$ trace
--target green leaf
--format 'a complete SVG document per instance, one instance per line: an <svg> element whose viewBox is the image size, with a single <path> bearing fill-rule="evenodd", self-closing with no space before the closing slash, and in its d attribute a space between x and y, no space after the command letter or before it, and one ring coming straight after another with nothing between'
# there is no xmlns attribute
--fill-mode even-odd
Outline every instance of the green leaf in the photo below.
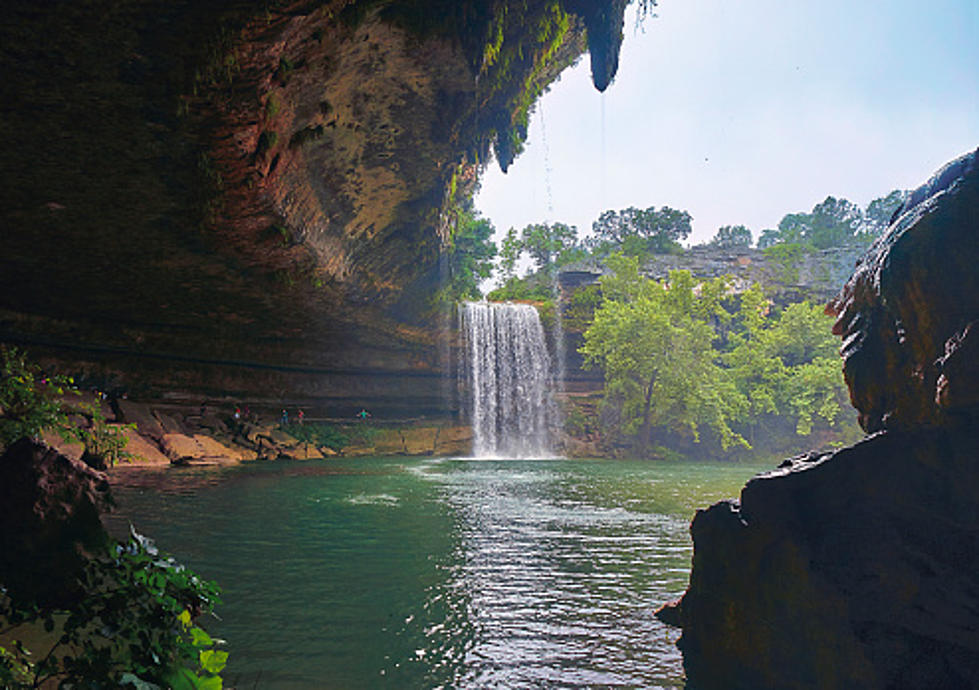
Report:
<svg viewBox="0 0 979 690"><path fill-rule="evenodd" d="M223 682L221 677L216 676L199 680L197 686L197 690L223 690Z"/></svg>
<svg viewBox="0 0 979 690"><path fill-rule="evenodd" d="M225 667L227 663L228 652L217 650L202 650L199 656L201 668L209 673L216 674L220 673Z"/></svg>
<svg viewBox="0 0 979 690"><path fill-rule="evenodd" d="M194 627L190 630L192 637L192 644L197 647L206 647L211 646L214 644L213 640L206 631L198 627Z"/></svg>
<svg viewBox="0 0 979 690"><path fill-rule="evenodd" d="M166 680L167 685L173 690L196 690L201 687L202 679L194 672L186 668L178 668Z"/></svg>

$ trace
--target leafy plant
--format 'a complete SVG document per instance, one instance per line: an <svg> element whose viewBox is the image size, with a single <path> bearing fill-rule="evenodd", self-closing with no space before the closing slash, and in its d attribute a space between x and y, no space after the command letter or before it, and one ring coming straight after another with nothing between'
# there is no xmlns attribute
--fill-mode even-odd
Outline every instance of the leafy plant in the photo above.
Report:
<svg viewBox="0 0 979 690"><path fill-rule="evenodd" d="M80 578L84 594L70 610L42 609L30 602L14 601L0 586L0 615L6 636L15 638L12 646L0 649L0 684L6 688L35 688L56 682L62 688L134 687L143 690L166 688L177 690L220 690L223 684L220 674L227 662L228 653L217 648L221 643L193 622L219 603L217 585L204 580L169 557L160 554L150 540L132 530L127 543L114 543L108 552L89 561ZM37 639L42 629L48 641L31 650L21 641L22 636Z"/></svg>
<svg viewBox="0 0 979 690"><path fill-rule="evenodd" d="M67 440L74 440L84 445L86 454L99 462L88 464L115 466L118 462L131 460L134 456L125 449L129 440L125 433L125 429L136 430L136 425L132 423L124 425L111 425L107 423L100 405L87 403L83 403L80 407L85 415L91 419L91 427L73 426L67 426L62 434Z"/></svg>
<svg viewBox="0 0 979 690"><path fill-rule="evenodd" d="M349 437L343 430L336 426L322 423L310 423L302 424L294 423L283 429L289 434L300 441L311 444L319 448L326 447L338 452L349 443Z"/></svg>
<svg viewBox="0 0 979 690"><path fill-rule="evenodd" d="M2 359L0 373L0 448L24 437L35 437L48 428L64 431L68 428L67 418L59 397L74 390L74 382L70 377L62 376L45 377L38 366L27 361L25 354L16 348L3 347L0 351Z"/></svg>

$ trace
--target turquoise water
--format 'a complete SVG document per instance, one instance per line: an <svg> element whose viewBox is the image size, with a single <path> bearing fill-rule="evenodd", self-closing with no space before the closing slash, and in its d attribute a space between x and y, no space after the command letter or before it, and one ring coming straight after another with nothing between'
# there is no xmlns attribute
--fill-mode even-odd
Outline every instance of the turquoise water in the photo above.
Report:
<svg viewBox="0 0 979 690"><path fill-rule="evenodd" d="M735 496L746 479L768 467L595 460L490 461L486 460L378 458L247 465L219 470L185 469L117 471L115 492L119 507L112 527L124 530L129 522L205 577L218 581L224 591L219 620L202 621L209 632L227 640L231 657L225 684L238 688L360 688L683 687L681 658L674 644L677 635L652 617L656 606L681 594L687 582L691 552L687 526L695 510L721 498Z"/></svg>

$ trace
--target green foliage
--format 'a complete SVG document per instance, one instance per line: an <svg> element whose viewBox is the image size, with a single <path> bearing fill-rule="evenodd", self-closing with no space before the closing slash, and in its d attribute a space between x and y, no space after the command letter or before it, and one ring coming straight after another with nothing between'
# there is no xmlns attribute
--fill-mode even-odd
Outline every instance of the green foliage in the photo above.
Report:
<svg viewBox="0 0 979 690"><path fill-rule="evenodd" d="M83 412L91 421L91 427L67 426L62 435L68 440L74 440L84 445L86 453L104 462L107 466L111 467L122 461L130 461L134 456L125 449L129 439L125 433L125 429L136 430L136 425L132 423L124 425L109 425L106 421L100 405L96 404L83 403L80 407Z"/></svg>
<svg viewBox="0 0 979 690"><path fill-rule="evenodd" d="M511 227L507 232L501 244L499 253L500 261L500 269L501 275L506 283L515 276L516 264L522 251L522 244L515 228Z"/></svg>
<svg viewBox="0 0 979 690"><path fill-rule="evenodd" d="M751 231L743 225L738 225L734 226L729 225L720 227L715 235L710 242L711 245L720 248L750 247L752 243L752 238Z"/></svg>
<svg viewBox="0 0 979 690"><path fill-rule="evenodd" d="M491 238L495 230L491 222L468 205L454 209L454 227L451 237L450 244L446 250L447 258L447 272L441 289L435 300L449 303L461 300L481 298L480 283L491 275L496 254L496 247Z"/></svg>
<svg viewBox="0 0 979 690"><path fill-rule="evenodd" d="M786 214L779 223L777 230L769 229L763 230L758 242L758 248L765 249L781 243L802 245L818 249L843 246L857 242L866 244L884 231L889 223L890 217L906 196L905 192L894 190L884 197L873 200L863 211L855 204L843 198L828 197L817 205L808 213L802 212Z"/></svg>
<svg viewBox="0 0 979 690"><path fill-rule="evenodd" d="M820 306L806 302L791 304L779 313L774 313L758 287L754 286L742 295L738 330L730 335L728 351L724 355L724 362L740 391L749 401L749 415L743 422L747 427L764 414L774 414L794 420L797 433L807 435L812 432L814 420L820 419L829 426L837 425L846 406L847 394L842 375L842 365L837 354L838 342L832 334L829 321Z"/></svg>
<svg viewBox="0 0 979 690"><path fill-rule="evenodd" d="M566 329L572 332L584 332L593 321L595 312L602 302L602 295L600 285L588 285L573 292L563 312L563 322Z"/></svg>
<svg viewBox="0 0 979 690"><path fill-rule="evenodd" d="M510 300L539 302L553 299L553 293L549 277L545 275L533 275L524 278L514 277L509 278L502 286L489 292L486 297L491 301L505 301Z"/></svg>
<svg viewBox="0 0 979 690"><path fill-rule="evenodd" d="M592 251L597 256L603 256L618 252L631 256L641 257L650 254L673 253L681 249L679 242L688 237L691 231L692 218L689 213L664 206L658 210L654 207L639 209L632 207L618 211L609 210L602 213L592 226L594 236L591 242Z"/></svg>
<svg viewBox="0 0 979 690"><path fill-rule="evenodd" d="M838 429L847 398L835 337L820 306L804 302L789 305L779 312L773 309L757 284L736 298L729 294L729 280L722 278L698 283L687 271L672 271L667 281L655 282L640 275L636 257L613 257L608 260L613 273L601 279L600 296L595 292L582 296L581 311L594 308L594 318L585 331L582 351L587 366L599 366L605 374L603 417L607 421L606 436L635 440L641 452L647 453L653 429L662 437L699 439L701 430L709 430L723 449L749 447L746 439L761 421L772 416L790 421L799 435L810 435L817 424Z"/></svg>
<svg viewBox="0 0 979 690"><path fill-rule="evenodd" d="M70 610L42 609L31 603L12 600L0 586L0 625L14 642L8 649L0 648L0 684L6 688L36 688L44 684L66 688L101 688L105 687L170 688L177 690L218 690L223 686L220 674L227 662L228 653L215 648L219 643L193 622L200 614L210 613L219 601L216 584L203 580L171 558L160 555L150 541L133 531L129 542L114 544L107 554L89 560L80 579L84 594ZM31 650L20 639L48 640Z"/></svg>
<svg viewBox="0 0 979 690"><path fill-rule="evenodd" d="M0 348L2 359L0 373L0 447L4 447L23 437L35 437L48 428L63 431L68 428L67 418L58 397L74 390L73 381L70 377L58 376L44 377L39 367L27 361L25 353L13 347L4 347Z"/></svg>
<svg viewBox="0 0 979 690"><path fill-rule="evenodd" d="M605 374L605 404L616 407L620 435L637 436L641 453L648 448L652 428L690 434L696 441L703 426L718 434L724 449L736 444L747 446L747 442L731 428L730 421L744 408L744 401L720 367L719 354L711 346L717 336L712 325L716 320L727 321L730 316L720 302L728 284L722 278L698 286L688 271L672 271L664 284L640 276L636 257L610 257L609 264L614 272L600 281L605 300L595 312L594 321L584 334L585 344L580 348L587 366L600 366Z"/></svg>
<svg viewBox="0 0 979 690"><path fill-rule="evenodd" d="M378 427L365 423L359 423L347 429L353 439L365 446L373 446L376 441L382 432Z"/></svg>
<svg viewBox="0 0 979 690"><path fill-rule="evenodd" d="M311 423L301 424L295 423L283 428L287 433L298 440L321 448L326 447L338 452L350 442L349 436L340 428L334 425L322 423Z"/></svg>
<svg viewBox="0 0 979 690"><path fill-rule="evenodd" d="M538 270L545 270L568 263L569 259L577 247L577 228L558 222L549 224L545 223L528 225L521 231L519 243L520 251L529 255Z"/></svg>
<svg viewBox="0 0 979 690"><path fill-rule="evenodd" d="M775 270L775 277L778 282L788 285L799 283L799 264L809 248L805 245L797 242L774 244L765 248L763 253Z"/></svg>
<svg viewBox="0 0 979 690"><path fill-rule="evenodd" d="M879 236L886 230L895 211L902 205L908 194L904 191L894 190L887 195L873 200L869 203L863 214L863 221L859 229L858 236L864 236L869 239Z"/></svg>
<svg viewBox="0 0 979 690"><path fill-rule="evenodd" d="M135 425L108 425L99 404L82 403L79 407L81 412L91 420L91 427L76 426L69 423L66 406L60 401L63 396L78 393L71 378L63 376L44 376L36 365L28 361L25 354L17 349L4 347L0 352L2 356L2 371L0 375L0 448L24 437L37 437L46 429L55 430L66 440L82 443L87 453L104 461L110 466L133 456L124 450L128 442L125 429L135 429Z"/></svg>

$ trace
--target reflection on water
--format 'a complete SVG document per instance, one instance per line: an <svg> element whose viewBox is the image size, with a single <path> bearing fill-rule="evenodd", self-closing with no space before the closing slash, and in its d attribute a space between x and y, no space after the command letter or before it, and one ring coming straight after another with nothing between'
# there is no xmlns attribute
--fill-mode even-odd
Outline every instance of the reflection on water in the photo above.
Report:
<svg viewBox="0 0 979 690"><path fill-rule="evenodd" d="M220 621L204 621L205 627L229 641L232 656L226 679L237 688L485 687L683 687L681 662L673 633L651 616L657 605L681 594L685 586L691 557L687 525L696 508L736 492L760 467L596 461L501 461L360 459L327 462L281 463L194 471L119 473L117 530L130 521L203 575L218 580L225 592Z"/></svg>

